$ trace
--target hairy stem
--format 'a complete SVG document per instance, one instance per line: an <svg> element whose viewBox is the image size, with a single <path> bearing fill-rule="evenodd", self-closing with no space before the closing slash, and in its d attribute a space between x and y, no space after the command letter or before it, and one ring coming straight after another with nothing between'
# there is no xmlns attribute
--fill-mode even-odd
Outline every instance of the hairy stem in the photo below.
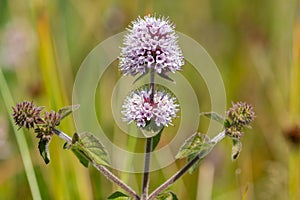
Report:
<svg viewBox="0 0 300 200"><path fill-rule="evenodd" d="M149 171L150 167L151 155L152 146L153 138L151 137L146 139L145 153L144 166L143 177L142 188L142 192L141 199L143 200L147 200L148 196L149 182L150 180L149 175L150 175ZM154 92L155 92L154 88L155 86L154 81L154 77L155 73L154 69L151 69L150 74L150 88L151 92L150 97L150 102L153 103L154 101Z"/></svg>
<svg viewBox="0 0 300 200"><path fill-rule="evenodd" d="M138 194L131 188L117 177L105 167L103 165L99 165L94 162L92 162L94 167L104 175L107 179L116 184L121 188L124 190L131 196L137 200L140 200L140 198Z"/></svg>
<svg viewBox="0 0 300 200"><path fill-rule="evenodd" d="M55 134L63 140L68 143L72 143L72 138L70 136L63 132L59 130L54 128L53 130Z"/></svg>
<svg viewBox="0 0 300 200"><path fill-rule="evenodd" d="M106 178L117 185L125 191L131 196L137 200L140 200L140 198L138 194L129 186L126 184L112 173L111 171L104 166L98 164L91 160L90 161L96 169L102 173ZM57 129L53 129L56 135L68 143L72 143L72 138L65 133Z"/></svg>
<svg viewBox="0 0 300 200"><path fill-rule="evenodd" d="M151 136L151 138L147 138L146 141L145 153L144 168L143 178L142 191L142 200L147 200L148 196L149 182L149 173L150 163L151 155L151 151L153 139Z"/></svg>
<svg viewBox="0 0 300 200"><path fill-rule="evenodd" d="M170 186L177 180L187 172L198 160L203 159L203 154L201 151L196 157L191 160L180 170L176 173L170 178L166 181L154 191L151 193L148 199L148 200L152 200L167 188ZM225 131L223 131L221 132L210 141L216 144L226 137Z"/></svg>

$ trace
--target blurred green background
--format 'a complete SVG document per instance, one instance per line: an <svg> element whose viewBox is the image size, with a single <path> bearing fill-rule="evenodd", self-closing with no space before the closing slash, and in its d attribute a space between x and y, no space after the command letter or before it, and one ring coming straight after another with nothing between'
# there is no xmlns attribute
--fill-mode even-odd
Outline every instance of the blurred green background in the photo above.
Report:
<svg viewBox="0 0 300 200"><path fill-rule="evenodd" d="M227 199L272 200L300 199L300 155L299 151L300 139L300 11L299 2L295 0L256 0L250 1L226 0L173 0L145 1L131 0L99 1L91 0L83 1L75 0L53 1L31 0L27 1L15 0L0 0L0 141L0 199L104 199L118 188L114 186L92 167L86 170L70 152L62 149L63 142L56 138L51 141L51 163L46 166L39 155L36 136L27 130L17 131L10 121L11 107L15 102L26 99L55 110L63 106L71 104L74 79L82 61L96 45L110 36L125 30L131 20L149 13L167 16L176 24L176 30L184 33L196 40L206 49L216 63L222 75L226 89L228 107L234 101L245 101L253 105L257 116L252 129L242 138L243 150L237 162L230 161L231 143L229 139L223 141L202 163L199 169L192 176L187 174L171 187L180 199L222 200ZM143 141L134 142L123 136L116 136L114 123L109 118L107 102L99 100L99 118L105 121L106 128L111 131L110 139L125 148L138 151L143 149ZM210 102L205 84L193 76L194 72L193 68L187 65L182 73L189 78L198 96L201 109L209 112ZM150 192L184 165L185 161L181 160L161 170L151 173ZM112 170L135 189L141 191L141 175L123 173ZM106 78L112 83L116 82L120 76L116 61L107 72ZM68 118L59 128L70 134L76 131L72 119ZM102 99L111 93L111 85L106 82L99 90L97 98ZM169 142L174 135L166 133L161 140L160 147ZM202 120L198 130L205 132L208 121Z"/></svg>

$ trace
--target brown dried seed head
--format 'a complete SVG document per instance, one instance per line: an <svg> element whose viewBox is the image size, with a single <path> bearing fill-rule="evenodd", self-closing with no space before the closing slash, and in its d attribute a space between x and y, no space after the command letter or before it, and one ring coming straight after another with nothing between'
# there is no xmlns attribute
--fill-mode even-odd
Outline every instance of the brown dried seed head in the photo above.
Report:
<svg viewBox="0 0 300 200"><path fill-rule="evenodd" d="M13 111L13 113L12 115L15 122L15 124L19 126L19 128L24 127L28 128L26 129L33 128L36 124L40 124L43 123L43 120L40 115L41 111L44 108L42 107L38 107L33 104L33 102L30 102L25 100L25 101L18 103L17 103L16 107L12 107Z"/></svg>

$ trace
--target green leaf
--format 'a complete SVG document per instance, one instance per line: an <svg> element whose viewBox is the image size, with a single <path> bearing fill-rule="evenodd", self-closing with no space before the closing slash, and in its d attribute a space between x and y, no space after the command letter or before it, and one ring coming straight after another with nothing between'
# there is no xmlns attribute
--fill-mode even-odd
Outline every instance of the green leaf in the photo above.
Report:
<svg viewBox="0 0 300 200"><path fill-rule="evenodd" d="M107 198L109 199L107 200L128 200L129 198L127 195L122 193L123 192L117 191L115 192Z"/></svg>
<svg viewBox="0 0 300 200"><path fill-rule="evenodd" d="M71 148L72 151L79 160L81 164L82 164L86 167L88 167L90 161L88 157L84 154L85 153L81 151L76 147Z"/></svg>
<svg viewBox="0 0 300 200"><path fill-rule="evenodd" d="M204 158L210 153L214 146L214 144L213 143L209 143L206 145L202 146L200 150L196 153L190 154L187 158L187 160L188 162L193 159L197 156L199 158L193 166L189 169L189 173L191 174L199 167L200 161Z"/></svg>
<svg viewBox="0 0 300 200"><path fill-rule="evenodd" d="M224 122L224 128L227 129L225 128L230 128L231 125L232 127L232 125L228 119L227 118Z"/></svg>
<svg viewBox="0 0 300 200"><path fill-rule="evenodd" d="M158 144L160 140L162 132L164 128L162 128L158 134L153 137L152 146L152 150L150 151L154 151Z"/></svg>
<svg viewBox="0 0 300 200"><path fill-rule="evenodd" d="M73 111L77 110L80 106L78 103L77 105L73 105L64 107L59 110L58 112L60 115L61 116L61 120L72 113Z"/></svg>
<svg viewBox="0 0 300 200"><path fill-rule="evenodd" d="M164 127L163 125L159 126L157 126L156 122L155 124L155 120L149 120L151 121L147 122L146 126L140 129L145 137L150 138L148 137L153 137L160 133Z"/></svg>
<svg viewBox="0 0 300 200"><path fill-rule="evenodd" d="M193 166L192 165L188 171L190 175L191 174L199 167L201 159L199 159ZM187 160L188 162L197 156L198 155L193 154L189 156L188 156Z"/></svg>
<svg viewBox="0 0 300 200"><path fill-rule="evenodd" d="M93 134L89 132L84 132L80 134L75 133L72 140L73 144L71 149L76 148L85 156L90 160L96 163L96 164L109 166L109 160L108 155L104 147L100 141Z"/></svg>
<svg viewBox="0 0 300 200"><path fill-rule="evenodd" d="M79 135L76 133L73 135L72 142L71 144L67 142L64 144L63 149L69 149L67 150L71 149L71 150L79 160L81 164L82 163L85 167L88 167L90 160L88 156L82 151L77 147L79 146L75 144L78 140L79 142ZM74 144L76 145L73 145Z"/></svg>
<svg viewBox="0 0 300 200"><path fill-rule="evenodd" d="M177 196L172 192L170 192L172 196L172 200L178 200Z"/></svg>
<svg viewBox="0 0 300 200"><path fill-rule="evenodd" d="M224 117L215 112L203 112L199 114L202 115L213 120L218 122L223 125L225 121Z"/></svg>
<svg viewBox="0 0 300 200"><path fill-rule="evenodd" d="M172 192L168 191L161 193L154 199L157 200L178 200L177 196Z"/></svg>
<svg viewBox="0 0 300 200"><path fill-rule="evenodd" d="M242 144L240 140L235 139L231 140L233 141L232 152L231 157L233 161L237 159L242 149Z"/></svg>
<svg viewBox="0 0 300 200"><path fill-rule="evenodd" d="M196 132L184 142L185 143L181 146L179 151L175 158L178 159L184 158L189 156L190 155L198 153L201 149L205 149L209 148L212 144L210 141L210 139L207 135Z"/></svg>
<svg viewBox="0 0 300 200"><path fill-rule="evenodd" d="M208 155L213 148L215 144L216 143L211 142L210 138L207 135L196 132L196 133L191 136L191 137L187 139L181 147L176 157L178 159L187 157L187 161L189 162L190 161L196 157L198 157L198 159L194 165L189 169L189 173L193 173L195 169L197 169L201 160Z"/></svg>
<svg viewBox="0 0 300 200"><path fill-rule="evenodd" d="M45 163L47 164L51 161L50 160L49 145L51 138L50 138L44 137L46 138L41 138L38 144L38 147L40 154L42 157Z"/></svg>

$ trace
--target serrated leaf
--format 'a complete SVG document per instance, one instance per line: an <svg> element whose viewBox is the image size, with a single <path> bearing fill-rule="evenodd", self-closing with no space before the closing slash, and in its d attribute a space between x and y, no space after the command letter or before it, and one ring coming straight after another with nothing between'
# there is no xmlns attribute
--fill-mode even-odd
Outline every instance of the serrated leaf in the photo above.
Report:
<svg viewBox="0 0 300 200"><path fill-rule="evenodd" d="M219 114L215 112L203 112L199 114L202 115L215 121L218 122L223 125L225 121L225 118Z"/></svg>
<svg viewBox="0 0 300 200"><path fill-rule="evenodd" d="M45 163L48 164L50 161L50 157L49 148L50 138L41 138L38 144L38 147L40 154L42 157Z"/></svg>
<svg viewBox="0 0 300 200"><path fill-rule="evenodd" d="M92 133L88 132L84 132L79 134L74 134L74 138L75 136L77 141L72 145L72 149L73 148L77 147L88 159L100 165L104 165L109 166L109 160L108 155L103 145L102 144ZM76 137L79 136L78 138Z"/></svg>
<svg viewBox="0 0 300 200"><path fill-rule="evenodd" d="M237 159L242 149L242 144L240 140L235 139L231 140L233 141L232 152L231 157L233 161Z"/></svg>
<svg viewBox="0 0 300 200"><path fill-rule="evenodd" d="M71 150L79 160L81 164L82 163L85 167L88 167L90 160L86 154L77 147L79 146L75 144L78 140L79 142L79 135L76 133L75 133L72 138L72 143L66 142L63 147L63 149L67 149L67 150L71 149Z"/></svg>
<svg viewBox="0 0 300 200"><path fill-rule="evenodd" d="M201 147L201 149L196 153L189 155L187 159L188 162L193 159L194 159L197 155L198 159L194 165L189 169L189 173L191 174L199 167L200 161L204 158L210 153L214 146L214 143L209 143L206 145Z"/></svg>
<svg viewBox="0 0 300 200"><path fill-rule="evenodd" d="M211 142L209 137L207 135L199 133L198 134L197 132L187 139L181 147L177 155L176 156L177 160L179 158L183 158L187 157L187 161L189 162L190 161L196 157L198 157L198 160L192 166L189 170L189 173L193 173L195 169L197 169L201 160L206 156L210 153L209 152L214 148L215 143Z"/></svg>
<svg viewBox="0 0 300 200"><path fill-rule="evenodd" d="M128 200L129 198L127 195L122 193L123 192L117 191L115 192L108 197L108 200Z"/></svg>
<svg viewBox="0 0 300 200"><path fill-rule="evenodd" d="M204 148L211 145L210 140L210 139L207 135L196 132L186 140L182 146L181 146L179 151L175 157L177 159L179 159L187 157L200 151L201 148Z"/></svg>
<svg viewBox="0 0 300 200"><path fill-rule="evenodd" d="M84 153L84 152L81 151L75 147L71 148L72 151L79 160L81 164L82 164L87 168L89 165L90 160L89 159Z"/></svg>
<svg viewBox="0 0 300 200"><path fill-rule="evenodd" d="M199 167L201 159L199 159L194 165L193 163L193 167L192 165L188 171L190 175L191 174ZM196 157L194 156L198 156L194 154L189 156L188 156L187 160L188 162L194 158Z"/></svg>
<svg viewBox="0 0 300 200"><path fill-rule="evenodd" d="M61 120L72 113L73 111L77 110L80 106L78 103L77 105L73 105L64 107L60 109L59 109L58 113L60 114Z"/></svg>
<svg viewBox="0 0 300 200"><path fill-rule="evenodd" d="M153 137L152 146L152 150L150 151L154 151L158 144L160 140L162 132L164 128L162 128L158 134Z"/></svg>

